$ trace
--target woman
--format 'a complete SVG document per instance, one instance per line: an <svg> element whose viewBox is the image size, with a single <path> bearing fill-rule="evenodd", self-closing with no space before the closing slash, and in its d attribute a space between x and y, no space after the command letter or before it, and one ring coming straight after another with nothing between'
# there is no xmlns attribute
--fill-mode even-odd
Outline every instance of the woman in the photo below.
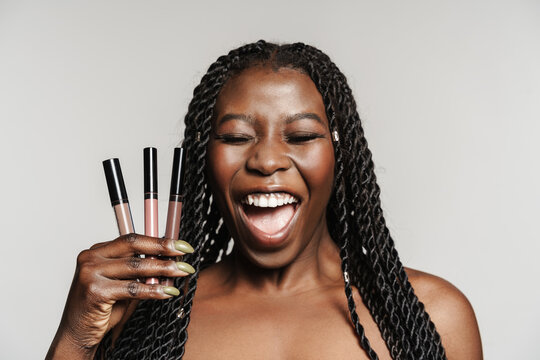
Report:
<svg viewBox="0 0 540 360"><path fill-rule="evenodd" d="M134 234L96 245L79 255L77 270L62 321L48 356L73 358L202 359L282 359L482 359L480 340L474 313L466 298L447 281L402 266L383 218L373 164L353 98L345 78L327 56L315 48L300 43L280 46L261 41L238 48L214 62L196 89L186 117L184 145L188 154L185 202L181 233L193 246ZM151 276L176 277L176 289L139 283L134 279ZM137 253L172 256L187 254L183 259L194 267L169 260L135 259ZM226 253L231 237L235 240L231 254ZM186 285L185 296L173 296Z"/></svg>

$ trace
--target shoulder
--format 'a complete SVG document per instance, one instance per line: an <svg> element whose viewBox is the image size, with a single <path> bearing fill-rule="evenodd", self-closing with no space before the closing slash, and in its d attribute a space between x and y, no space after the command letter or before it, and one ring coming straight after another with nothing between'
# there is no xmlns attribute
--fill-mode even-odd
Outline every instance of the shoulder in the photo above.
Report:
<svg viewBox="0 0 540 360"><path fill-rule="evenodd" d="M226 260L221 262L217 263L210 266L201 271L198 275L197 288L195 295L197 302L214 301L227 293L227 284L230 283L231 278L229 265Z"/></svg>
<svg viewBox="0 0 540 360"><path fill-rule="evenodd" d="M419 299L424 305L427 312L430 316L440 336L447 355L448 359L482 359L482 352L481 341L478 326L473 308L466 297L462 292L449 282L439 277L427 273L412 269L406 268L407 275L414 290Z"/></svg>

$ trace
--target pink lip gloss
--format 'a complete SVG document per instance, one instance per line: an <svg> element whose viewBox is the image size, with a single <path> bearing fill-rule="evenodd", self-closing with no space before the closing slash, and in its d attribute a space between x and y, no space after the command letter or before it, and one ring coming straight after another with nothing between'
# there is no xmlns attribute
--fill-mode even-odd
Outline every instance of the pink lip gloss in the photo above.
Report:
<svg viewBox="0 0 540 360"><path fill-rule="evenodd" d="M103 161L103 165L112 207L114 211L120 235L123 235L135 232L126 190L125 186L119 161L120 160L116 158Z"/></svg>
<svg viewBox="0 0 540 360"><path fill-rule="evenodd" d="M144 207L145 229L145 235L154 237L158 237L158 208L157 163L157 149L152 147L148 147L143 149L144 171ZM146 278L146 284L159 284L159 279L154 277ZM147 257L155 259L156 258L155 257Z"/></svg>
<svg viewBox="0 0 540 360"><path fill-rule="evenodd" d="M171 184L169 201L167 218L165 234L165 238L173 239L175 240L179 239L179 232L183 198L183 175L185 160L185 153L184 148L174 148L173 164L171 180ZM173 279L169 278L164 278L161 284L168 286L173 286Z"/></svg>

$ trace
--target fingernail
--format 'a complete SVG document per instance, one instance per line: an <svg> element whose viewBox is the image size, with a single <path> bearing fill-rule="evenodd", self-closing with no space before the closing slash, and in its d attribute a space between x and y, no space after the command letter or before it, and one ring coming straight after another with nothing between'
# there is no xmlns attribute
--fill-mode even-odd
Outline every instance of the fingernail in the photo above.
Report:
<svg viewBox="0 0 540 360"><path fill-rule="evenodd" d="M195 270L191 265L184 262L177 262L176 264L179 270L183 271L187 273L191 274L195 273Z"/></svg>
<svg viewBox="0 0 540 360"><path fill-rule="evenodd" d="M195 252L192 246L188 243L185 241L181 240L177 240L174 244L176 250L180 251L187 254Z"/></svg>
<svg viewBox="0 0 540 360"><path fill-rule="evenodd" d="M163 288L163 292L166 294L174 296L178 296L180 293L180 292L177 288L170 286L164 286Z"/></svg>

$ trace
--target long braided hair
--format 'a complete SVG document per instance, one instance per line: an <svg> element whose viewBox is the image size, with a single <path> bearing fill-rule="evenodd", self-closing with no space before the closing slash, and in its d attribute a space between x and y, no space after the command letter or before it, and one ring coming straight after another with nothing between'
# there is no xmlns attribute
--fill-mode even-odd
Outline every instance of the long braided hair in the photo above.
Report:
<svg viewBox="0 0 540 360"><path fill-rule="evenodd" d="M380 203L380 189L376 182L374 166L352 94L345 77L327 55L315 48L301 43L279 45L259 41L233 50L213 63L196 88L185 119L184 146L188 155L186 164L185 197L180 234L194 246L196 252L185 256L185 260L193 265L197 273L187 278L177 278L174 285L188 290L179 297L157 301L142 301L126 324L120 336L112 347L109 333L100 345L95 358L128 359L159 359L182 358L188 335L187 330L199 272L217 261L226 250L231 237L211 196L206 171L206 148L209 140L214 109L219 92L230 77L250 67L267 64L276 69L286 67L298 70L310 76L323 98L331 131L338 131L339 141L334 147L336 163L335 168L335 187L327 208L328 225L331 237L339 247L346 295L352 324L356 331L361 346L370 359L378 359L359 321L353 296L352 286L356 287L379 329L393 359L446 359L440 337L423 306L413 291L386 225ZM179 318L176 313L182 305L185 315Z"/></svg>

